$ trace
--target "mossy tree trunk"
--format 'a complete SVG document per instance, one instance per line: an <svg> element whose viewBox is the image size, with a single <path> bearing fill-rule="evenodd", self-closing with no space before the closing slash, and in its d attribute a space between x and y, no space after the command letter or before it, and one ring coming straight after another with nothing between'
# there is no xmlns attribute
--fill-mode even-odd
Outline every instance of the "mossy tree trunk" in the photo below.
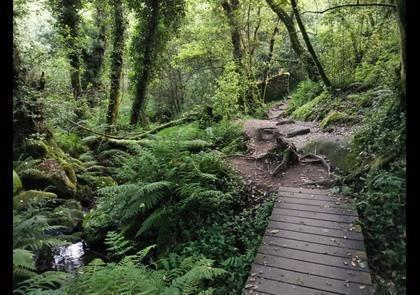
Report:
<svg viewBox="0 0 420 295"><path fill-rule="evenodd" d="M80 51L79 28L80 20L79 11L82 5L81 0L49 0L52 9L57 18L57 25L63 40L63 44L67 52L67 56L71 68L70 73L71 86L73 91L74 98L77 99L80 97L81 93L80 70Z"/></svg>
<svg viewBox="0 0 420 295"><path fill-rule="evenodd" d="M240 29L236 17L236 15L240 5L239 0L226 0L222 2L222 6L224 10L226 16L228 20L231 32L231 39L233 47L233 56L238 65L241 65L242 58L243 56L243 52L240 41Z"/></svg>
<svg viewBox="0 0 420 295"><path fill-rule="evenodd" d="M151 76L153 64L153 55L156 43L159 20L160 8L160 0L150 0L145 3L150 9L150 13L148 14L147 25L147 29L143 31L145 34L143 51L140 57L141 61L137 63L140 68L137 80L136 91L131 113L130 122L131 125L136 125L140 120L144 124L145 118L143 112L147 87Z"/></svg>
<svg viewBox="0 0 420 295"><path fill-rule="evenodd" d="M264 70L263 78L262 91L262 98L264 102L265 100L267 84L268 77L273 57L275 41L275 38L279 30L278 27L280 18L279 18L272 33L269 44L269 48L267 64Z"/></svg>
<svg viewBox="0 0 420 295"><path fill-rule="evenodd" d="M103 2L98 0L94 1L95 7L94 6L95 11L95 24L97 29L91 37L93 39L92 46L83 50L83 58L86 68L82 76L81 86L83 91L87 91L90 85L90 89L94 91L93 96L95 96L95 92L101 88L101 82L100 75L104 60L105 49L106 39L106 24L107 12ZM96 104L96 100L91 100L90 104L93 108Z"/></svg>
<svg viewBox="0 0 420 295"><path fill-rule="evenodd" d="M110 80L111 84L110 88L109 101L107 116L107 125L115 125L117 120L120 102L120 84L122 69L123 62L124 42L125 24L122 0L110 0L113 7L114 17L113 45L113 49L111 55L111 61Z"/></svg>
<svg viewBox="0 0 420 295"><path fill-rule="evenodd" d="M405 0L396 0L397 16L398 23L400 34L400 48L401 70L401 90L400 103L401 109L405 111L406 107L406 5Z"/></svg>
<svg viewBox="0 0 420 295"><path fill-rule="evenodd" d="M318 58L307 33L299 12L297 5L297 1L295 0L290 0L294 14L295 17L302 35L307 48L315 64L319 74L324 84L327 88L331 88L331 84L327 76L321 63Z"/></svg>
<svg viewBox="0 0 420 295"><path fill-rule="evenodd" d="M292 49L301 61L303 64L308 75L309 79L315 82L319 82L319 75L314 61L301 45L294 25L293 20L286 12L282 7L273 0L265 0L270 7L278 16L285 26L288 32L289 37Z"/></svg>

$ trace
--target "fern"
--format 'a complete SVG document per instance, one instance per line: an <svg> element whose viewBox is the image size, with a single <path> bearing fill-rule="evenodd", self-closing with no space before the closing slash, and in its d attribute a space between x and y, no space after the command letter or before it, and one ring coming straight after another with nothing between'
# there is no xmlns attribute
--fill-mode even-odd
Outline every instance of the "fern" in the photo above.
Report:
<svg viewBox="0 0 420 295"><path fill-rule="evenodd" d="M152 228L153 227L162 226L166 223L167 223L169 218L172 214L173 210L172 208L168 209L166 207L162 207L157 209L150 215L144 220L140 228L137 232L135 236L136 238Z"/></svg>
<svg viewBox="0 0 420 295"><path fill-rule="evenodd" d="M36 275L36 269L34 260L34 256L32 252L28 250L22 249L14 249L13 252L13 275L19 277L23 277L25 278L30 277Z"/></svg>
<svg viewBox="0 0 420 295"><path fill-rule="evenodd" d="M42 291L48 290L55 289L59 287L64 284L68 283L74 276L69 273L57 271L48 271L41 274L32 277L20 283L20 287L15 290L14 293L19 294L38 294Z"/></svg>
<svg viewBox="0 0 420 295"><path fill-rule="evenodd" d="M106 236L105 243L108 247L107 250L111 252L113 255L118 256L123 256L128 252L132 250L133 248L132 242L128 240L121 234L111 231L109 232L108 232Z"/></svg>

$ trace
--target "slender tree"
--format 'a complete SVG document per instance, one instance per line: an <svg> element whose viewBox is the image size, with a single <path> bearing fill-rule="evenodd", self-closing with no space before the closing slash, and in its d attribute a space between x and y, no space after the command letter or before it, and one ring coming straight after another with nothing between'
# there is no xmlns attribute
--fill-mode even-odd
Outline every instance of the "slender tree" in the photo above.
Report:
<svg viewBox="0 0 420 295"><path fill-rule="evenodd" d="M290 0L294 14L295 17L300 30L307 48L317 68L319 74L324 84L327 88L331 87L331 84L327 76L321 63L318 58L307 33L299 12L297 5L297 1L295 0Z"/></svg>
<svg viewBox="0 0 420 295"><path fill-rule="evenodd" d="M270 38L269 47L268 58L267 63L264 70L263 76L262 93L262 98L264 102L265 100L266 92L268 77L273 57L275 41L275 38L278 33L279 29L278 24L279 26L279 20L281 19L278 19L275 26Z"/></svg>
<svg viewBox="0 0 420 295"><path fill-rule="evenodd" d="M277 3L273 0L265 0L270 7L278 16L287 29L292 49L301 61L303 64L310 79L315 82L319 81L319 75L314 61L301 44L299 40L297 32L294 25L293 18L289 16L285 10Z"/></svg>
<svg viewBox="0 0 420 295"><path fill-rule="evenodd" d="M400 71L401 79L401 90L400 103L401 107L405 112L406 106L406 5L405 0L396 0L396 7L397 17L400 34L400 55L401 73Z"/></svg>
<svg viewBox="0 0 420 295"><path fill-rule="evenodd" d="M113 8L114 19L113 42L113 47L111 55L110 86L109 102L107 116L107 125L115 125L117 120L120 102L120 84L123 61L124 44L125 24L122 0L110 0Z"/></svg>
<svg viewBox="0 0 420 295"><path fill-rule="evenodd" d="M146 89L150 78L154 59L154 51L156 43L159 20L160 6L160 0L147 0L145 3L148 11L147 16L147 28L145 32L143 52L140 57L141 61L138 63L139 69L137 69L139 72L137 81L135 98L132 107L130 122L131 125L135 125L139 122L140 116L145 117L141 113L143 110L145 102ZM146 118L141 118L143 124Z"/></svg>
<svg viewBox="0 0 420 295"><path fill-rule="evenodd" d="M71 68L71 85L75 99L78 99L81 94L80 69L80 62L79 29L80 20L79 11L81 7L81 0L50 0L51 6L57 18L57 25L62 36Z"/></svg>
<svg viewBox="0 0 420 295"><path fill-rule="evenodd" d="M95 30L90 34L91 44L88 48L83 48L83 60L86 68L82 75L81 79L82 89L83 91L87 90L90 85L93 91L100 89L101 85L100 73L104 62L106 39L106 30L107 8L103 1L97 0L94 3L94 12ZM90 101L92 107L95 105L94 101Z"/></svg>
<svg viewBox="0 0 420 295"><path fill-rule="evenodd" d="M223 0L222 4L225 14L228 19L229 24L231 32L231 39L233 47L233 56L236 62L240 65L242 60L243 52L241 45L240 30L236 15L239 9L240 5L239 0Z"/></svg>
<svg viewBox="0 0 420 295"><path fill-rule="evenodd" d="M185 12L185 4L184 0L142 0L143 5L139 6L139 1L131 0L128 2L136 12L140 20L137 26L136 35L133 39L132 48L132 55L134 56L135 72L135 95L131 111L130 124L134 125L140 122L145 124L146 118L144 113L144 109L147 90L148 85L156 66L159 55L164 49L172 33L178 29Z"/></svg>

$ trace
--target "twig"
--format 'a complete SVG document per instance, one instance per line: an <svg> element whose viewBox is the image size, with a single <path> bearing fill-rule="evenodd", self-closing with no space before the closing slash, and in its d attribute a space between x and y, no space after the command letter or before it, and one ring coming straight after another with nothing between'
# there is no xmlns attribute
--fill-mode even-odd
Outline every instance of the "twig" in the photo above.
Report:
<svg viewBox="0 0 420 295"><path fill-rule="evenodd" d="M309 13L311 13L322 14L331 10L336 9L347 7L365 7L376 6L394 8L395 10L396 6L391 4L373 3L368 3L364 4L348 4L340 5L328 8L322 11L305 11L300 14Z"/></svg>

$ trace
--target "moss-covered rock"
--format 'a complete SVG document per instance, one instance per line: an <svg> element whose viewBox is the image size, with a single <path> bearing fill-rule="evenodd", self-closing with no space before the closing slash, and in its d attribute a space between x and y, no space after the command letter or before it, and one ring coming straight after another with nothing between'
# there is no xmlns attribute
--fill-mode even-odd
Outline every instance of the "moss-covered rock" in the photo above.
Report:
<svg viewBox="0 0 420 295"><path fill-rule="evenodd" d="M69 227L71 232L75 228L82 222L84 215L80 203L74 200L67 200L67 202L62 205L55 208L49 217L51 221L51 223L57 225L61 225Z"/></svg>
<svg viewBox="0 0 420 295"><path fill-rule="evenodd" d="M23 187L22 184L21 180L18 174L13 170L13 195L17 194L22 188Z"/></svg>
<svg viewBox="0 0 420 295"><path fill-rule="evenodd" d="M73 168L72 170L70 165L63 167L56 159L45 159L33 169L24 170L21 174L21 179L23 183L23 187L27 189L43 189L50 187L53 192L64 198L70 198L75 196L77 180Z"/></svg>
<svg viewBox="0 0 420 295"><path fill-rule="evenodd" d="M352 121L354 118L350 116L345 113L336 111L331 111L320 123L320 127L323 128L335 123L343 123Z"/></svg>
<svg viewBox="0 0 420 295"><path fill-rule="evenodd" d="M88 186L92 188L96 188L97 189L105 187L117 185L117 182L112 178L108 176L97 176L93 175L90 173L84 173L79 176L80 183Z"/></svg>
<svg viewBox="0 0 420 295"><path fill-rule="evenodd" d="M49 192L40 191L34 190L27 190L29 191L24 191L20 193L13 198L13 202L14 208L19 208L19 207L27 205L29 202L41 199L46 199L51 200L57 198L57 195L53 193Z"/></svg>
<svg viewBox="0 0 420 295"><path fill-rule="evenodd" d="M358 167L358 162L355 155L351 151L349 142L344 139L336 141L331 140L327 139L318 139L310 142L303 148L304 153L314 153L323 155L327 156L330 161L332 165L347 173L351 172Z"/></svg>

